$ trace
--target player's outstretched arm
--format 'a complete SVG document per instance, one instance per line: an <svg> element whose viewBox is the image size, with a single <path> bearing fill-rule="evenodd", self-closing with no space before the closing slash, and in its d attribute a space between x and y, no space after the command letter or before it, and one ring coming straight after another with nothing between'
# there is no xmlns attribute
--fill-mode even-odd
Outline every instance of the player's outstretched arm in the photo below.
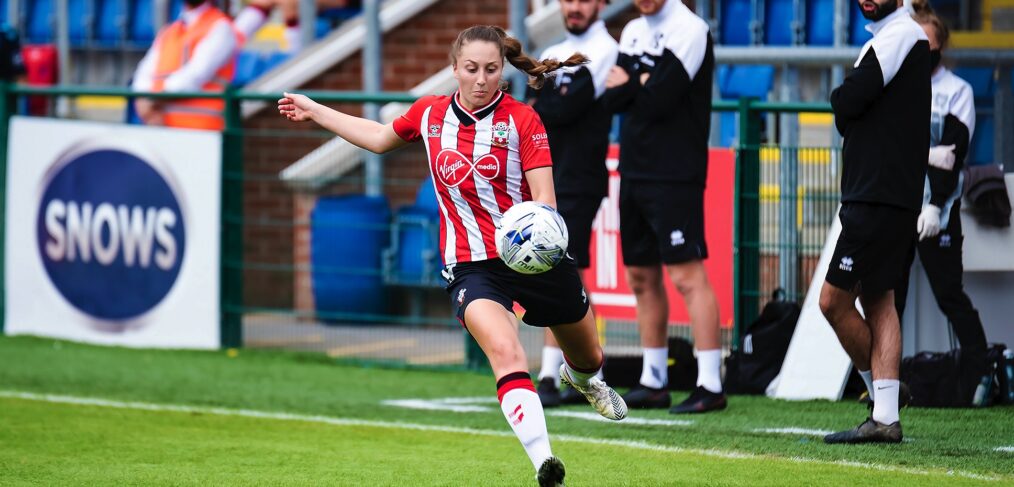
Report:
<svg viewBox="0 0 1014 487"><path fill-rule="evenodd" d="M313 121L351 143L359 147L375 153L385 153L400 147L407 143L396 134L391 124L382 124L375 121L345 114L320 104L301 94L284 93L284 97L278 100L278 109L280 114L289 120L296 122Z"/></svg>

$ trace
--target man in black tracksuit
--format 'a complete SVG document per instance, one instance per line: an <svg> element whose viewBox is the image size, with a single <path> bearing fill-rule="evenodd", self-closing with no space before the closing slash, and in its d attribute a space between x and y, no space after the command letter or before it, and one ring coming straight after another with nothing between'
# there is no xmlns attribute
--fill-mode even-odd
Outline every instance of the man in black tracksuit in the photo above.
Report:
<svg viewBox="0 0 1014 487"><path fill-rule="evenodd" d="M836 126L843 137L842 207L839 213L842 227L820 296L820 307L866 384L874 404L871 416L857 428L825 436L826 443L900 442L903 436L898 414L901 332L893 291L901 277L907 253L913 244L917 218L920 211L929 150L930 98L930 57L927 36L899 0L858 0L865 16L874 21L868 28L874 36L863 48L854 69L830 97ZM865 320L859 313L854 303L858 296L864 309Z"/></svg>
<svg viewBox="0 0 1014 487"><path fill-rule="evenodd" d="M688 399L670 409L670 413L693 413L724 409L727 405L720 378L721 344L717 301L702 262L708 256L704 231L704 192L706 180L714 63L714 54L708 24L678 0L638 0L635 4L642 16L625 25L620 41L620 55L607 83L606 101L613 111L624 112L620 151L620 235L627 280L635 296L644 364L638 386L623 397L630 408L668 408L672 401L667 389L667 359L668 303L663 281L663 267L683 298L690 317L698 363L697 387Z"/></svg>
<svg viewBox="0 0 1014 487"><path fill-rule="evenodd" d="M558 208L566 223L569 237L568 252L583 271L590 266L589 248L593 221L607 191L608 176L606 163L612 115L605 107L602 99L609 70L615 63L618 51L616 42L598 17L605 6L607 0L561 0L560 8L568 34L563 42L547 47L540 58L564 60L577 51L590 57L587 65L561 69L540 89L531 94L533 106L546 128L553 162L553 176ZM547 328L538 387L539 397L544 407L554 407L562 403L585 403L584 396L568 387L561 396L559 367L564 363L563 353L551 332Z"/></svg>
<svg viewBox="0 0 1014 487"><path fill-rule="evenodd" d="M936 14L931 12L917 12L915 19L927 33L933 65L932 86L932 112L930 128L931 147L929 153L929 166L924 187L923 204L917 229L919 240L908 255L904 274L895 291L896 306L900 317L904 311L909 279L908 273L917 250L938 306L948 319L961 347L960 375L964 401L971 403L975 396L976 387L987 372L987 342L979 314L963 289L962 234L960 214L962 178L961 173L975 126L974 98L971 86L939 63L941 50L947 45L948 29Z"/></svg>

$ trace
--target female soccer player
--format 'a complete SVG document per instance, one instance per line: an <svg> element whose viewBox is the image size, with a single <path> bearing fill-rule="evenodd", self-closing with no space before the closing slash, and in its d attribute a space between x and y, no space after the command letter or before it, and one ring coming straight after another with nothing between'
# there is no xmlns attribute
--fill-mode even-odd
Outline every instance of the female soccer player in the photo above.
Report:
<svg viewBox="0 0 1014 487"><path fill-rule="evenodd" d="M560 369L561 379L583 394L599 413L612 420L622 420L628 411L621 397L595 376L604 361L593 317L574 261L568 257L555 268L543 274L523 275L510 269L497 257L493 233L504 211L521 201L534 200L556 207L550 152L545 129L534 110L501 90L504 59L531 76L530 85L538 88L552 70L586 62L578 53L563 62L532 59L522 52L520 43L495 26L474 26L460 33L449 54L459 90L451 96L426 96L415 102L406 114L387 125L341 113L323 106L302 95L286 93L278 102L279 112L292 121L314 121L357 146L381 154L418 140L424 142L441 211L440 236L447 286L458 319L482 348L497 380L497 393L503 413L536 468L539 485L562 485L565 467L551 452L542 406L527 370L527 360L518 336L518 321L512 310L514 300L525 308L524 322L532 326L550 327L565 354L566 362Z"/></svg>

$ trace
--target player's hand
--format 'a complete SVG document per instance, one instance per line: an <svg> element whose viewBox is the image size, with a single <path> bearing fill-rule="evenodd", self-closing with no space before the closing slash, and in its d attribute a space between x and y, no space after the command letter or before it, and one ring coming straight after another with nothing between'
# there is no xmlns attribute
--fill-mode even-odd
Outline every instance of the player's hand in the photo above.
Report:
<svg viewBox="0 0 1014 487"><path fill-rule="evenodd" d="M955 150L955 145L951 144L952 145L930 147L928 161L930 166L949 171L953 170L955 159L954 148Z"/></svg>
<svg viewBox="0 0 1014 487"><path fill-rule="evenodd" d="M917 220L917 231L919 235L919 240L922 241L923 239L936 236L940 230L940 215L941 209L935 205L929 204L924 206Z"/></svg>
<svg viewBox="0 0 1014 487"><path fill-rule="evenodd" d="M296 94L284 93L282 98L278 100L278 109L280 114L291 121L299 122L312 120L312 112L317 103L304 95Z"/></svg>
<svg viewBox="0 0 1014 487"><path fill-rule="evenodd" d="M650 73L645 72L647 73L642 73L640 76L640 83L643 87L645 85L650 77Z"/></svg>
<svg viewBox="0 0 1014 487"><path fill-rule="evenodd" d="M629 80L629 76L625 69L618 66L613 66L610 70L607 77L606 84L607 89L612 88L626 84Z"/></svg>

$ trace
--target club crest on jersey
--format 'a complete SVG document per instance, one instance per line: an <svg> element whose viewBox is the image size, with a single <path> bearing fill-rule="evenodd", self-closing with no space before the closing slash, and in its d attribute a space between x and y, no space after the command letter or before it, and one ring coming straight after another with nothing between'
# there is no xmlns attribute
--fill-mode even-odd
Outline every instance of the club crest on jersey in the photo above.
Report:
<svg viewBox="0 0 1014 487"><path fill-rule="evenodd" d="M448 187L455 187L459 185L469 177L473 171L485 180L493 180L499 175L501 163L495 155L491 154L484 155L474 162L454 149L444 149L437 155L433 171L436 178L444 185Z"/></svg>
<svg viewBox="0 0 1014 487"><path fill-rule="evenodd" d="M505 148L508 146L509 134L509 125L505 122L501 121L493 125L492 130L492 138L491 145L497 147Z"/></svg>
<svg viewBox="0 0 1014 487"><path fill-rule="evenodd" d="M429 131L428 136L432 138L441 136L441 125L439 124L433 124L429 126Z"/></svg>

